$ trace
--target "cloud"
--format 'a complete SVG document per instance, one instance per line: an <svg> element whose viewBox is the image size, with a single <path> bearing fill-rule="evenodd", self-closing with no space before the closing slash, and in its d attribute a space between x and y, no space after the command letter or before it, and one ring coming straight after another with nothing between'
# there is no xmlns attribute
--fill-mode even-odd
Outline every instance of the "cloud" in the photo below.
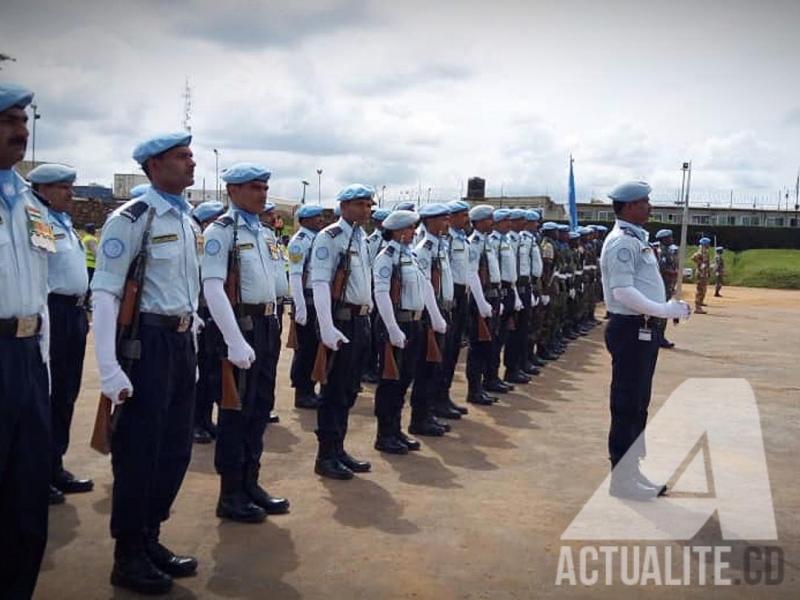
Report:
<svg viewBox="0 0 800 600"><path fill-rule="evenodd" d="M796 107L788 112L784 117L782 125L789 127L800 127L800 107Z"/></svg>
<svg viewBox="0 0 800 600"><path fill-rule="evenodd" d="M390 67L387 72L374 77L361 77L348 85L347 89L355 94L369 96L380 96L394 94L414 88L423 86L428 88L466 81L471 77L472 71L467 67L454 64L436 63L426 65L409 67L399 70Z"/></svg>

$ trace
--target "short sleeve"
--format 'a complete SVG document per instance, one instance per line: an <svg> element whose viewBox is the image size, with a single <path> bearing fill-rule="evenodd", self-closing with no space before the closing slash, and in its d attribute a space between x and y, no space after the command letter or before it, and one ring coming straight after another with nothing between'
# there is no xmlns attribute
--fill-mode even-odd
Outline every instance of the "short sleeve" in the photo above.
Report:
<svg viewBox="0 0 800 600"><path fill-rule="evenodd" d="M610 289L626 287L632 287L634 284L634 278L638 249L632 245L622 242L609 248L609 254L607 260L608 275L607 282Z"/></svg>
<svg viewBox="0 0 800 600"><path fill-rule="evenodd" d="M223 279L227 278L228 256L230 251L232 232L230 227L226 227L213 223L206 228L204 235L204 251L201 262L201 277L203 281L210 279Z"/></svg>
<svg viewBox="0 0 800 600"><path fill-rule="evenodd" d="M392 258L384 251L377 255L374 262L373 274L374 292L390 291L391 279L393 268Z"/></svg>
<svg viewBox="0 0 800 600"><path fill-rule="evenodd" d="M91 284L92 291L105 291L121 297L130 264L139 250L139 241L135 232L139 231L139 227L133 227L130 219L118 214L110 217L103 228L98 248L97 259L95 271Z"/></svg>
<svg viewBox="0 0 800 600"><path fill-rule="evenodd" d="M289 269L289 275L303 275L307 254L309 247L310 241L295 236L295 238L291 240L288 247Z"/></svg>
<svg viewBox="0 0 800 600"><path fill-rule="evenodd" d="M413 254L417 261L420 268L427 279L431 280L431 251L425 247L425 240L423 239L418 244L413 252Z"/></svg>
<svg viewBox="0 0 800 600"><path fill-rule="evenodd" d="M310 263L310 274L312 282L329 282L332 280L337 254L333 238L325 231L323 231L315 237L311 250Z"/></svg>
<svg viewBox="0 0 800 600"><path fill-rule="evenodd" d="M468 272L477 272L479 268L479 262L481 251L481 241L476 238L469 240L467 248L467 268Z"/></svg>

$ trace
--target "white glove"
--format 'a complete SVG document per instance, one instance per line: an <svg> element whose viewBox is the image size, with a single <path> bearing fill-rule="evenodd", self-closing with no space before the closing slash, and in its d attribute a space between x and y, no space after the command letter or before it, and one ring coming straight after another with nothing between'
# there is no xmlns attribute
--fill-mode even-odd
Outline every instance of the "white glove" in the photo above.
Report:
<svg viewBox="0 0 800 600"><path fill-rule="evenodd" d="M39 335L39 342L42 361L49 366L50 358L50 328L49 309L47 304L44 304L43 310L40 314L41 318L41 329Z"/></svg>
<svg viewBox="0 0 800 600"><path fill-rule="evenodd" d="M303 304L300 306L295 305L294 315L294 319L297 324L302 326L306 325L307 321L307 310L305 304Z"/></svg>
<svg viewBox="0 0 800 600"><path fill-rule="evenodd" d="M403 331L397 326L387 327L390 342L392 346L399 348L404 348L406 343L406 337Z"/></svg>
<svg viewBox="0 0 800 600"><path fill-rule="evenodd" d="M515 289L514 288L515 299L514 310L517 311L521 311L523 307L523 304L517 290Z"/></svg>
<svg viewBox="0 0 800 600"><path fill-rule="evenodd" d="M302 275L298 274L291 274L289 278L291 295L294 303L294 320L297 324L302 326L307 323L307 309L305 299L303 292Z"/></svg>
<svg viewBox="0 0 800 600"><path fill-rule="evenodd" d="M576 290L573 288L569 290L569 297L572 299L574 299L576 295Z"/></svg>
<svg viewBox="0 0 800 600"><path fill-rule="evenodd" d="M431 323L433 330L437 333L442 334L446 333L447 329L447 325L445 319L440 316L436 317L432 316L432 323Z"/></svg>
<svg viewBox="0 0 800 600"><path fill-rule="evenodd" d="M691 314L691 308L688 303L678 300L671 300L666 303L665 308L666 318L681 319L688 319Z"/></svg>
<svg viewBox="0 0 800 600"><path fill-rule="evenodd" d="M550 296L548 295L542 295L541 297L541 301L544 306L546 306L549 304L550 300Z"/></svg>
<svg viewBox="0 0 800 600"><path fill-rule="evenodd" d="M503 315L504 309L504 304L501 302L499 305L499 306L498 314L501 316Z"/></svg>
<svg viewBox="0 0 800 600"><path fill-rule="evenodd" d="M476 299L477 307L481 317L486 318L491 317L493 309L490 303L485 300L481 298L479 302L477 298Z"/></svg>
<svg viewBox="0 0 800 600"><path fill-rule="evenodd" d="M199 352L198 340L198 336L201 331L205 325L204 321L200 318L196 311L193 314L192 326L192 330L193 342L195 353ZM198 374L196 381L200 378Z"/></svg>
<svg viewBox="0 0 800 600"><path fill-rule="evenodd" d="M133 386L128 377L117 364L114 369L107 373L101 372L101 393L110 399L113 405L117 406L124 403L125 400L133 394Z"/></svg>
<svg viewBox="0 0 800 600"><path fill-rule="evenodd" d="M253 349L245 340L241 339L242 340L235 340L230 344L228 346L228 360L237 367L241 369L249 369L255 360L256 356Z"/></svg>
<svg viewBox="0 0 800 600"><path fill-rule="evenodd" d="M535 294L532 291L530 297L531 306L534 307L538 304Z"/></svg>
<svg viewBox="0 0 800 600"><path fill-rule="evenodd" d="M349 339L340 331L332 325L328 325L324 326L320 323L320 330L321 340L326 347L334 351L338 350L340 345L349 343Z"/></svg>

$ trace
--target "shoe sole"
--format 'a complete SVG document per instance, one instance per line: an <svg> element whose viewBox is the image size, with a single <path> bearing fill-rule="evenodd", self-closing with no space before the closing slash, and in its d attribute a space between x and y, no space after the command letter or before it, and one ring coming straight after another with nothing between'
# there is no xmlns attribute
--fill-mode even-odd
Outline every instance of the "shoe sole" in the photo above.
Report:
<svg viewBox="0 0 800 600"><path fill-rule="evenodd" d="M266 518L266 513L262 516L246 518L233 517L217 510L216 516L221 519L233 522L252 524L262 523Z"/></svg>
<svg viewBox="0 0 800 600"><path fill-rule="evenodd" d="M142 586L130 583L118 576L112 572L110 580L111 585L138 593L144 595L162 595L168 593L172 588L172 581L168 585L164 584L157 586Z"/></svg>

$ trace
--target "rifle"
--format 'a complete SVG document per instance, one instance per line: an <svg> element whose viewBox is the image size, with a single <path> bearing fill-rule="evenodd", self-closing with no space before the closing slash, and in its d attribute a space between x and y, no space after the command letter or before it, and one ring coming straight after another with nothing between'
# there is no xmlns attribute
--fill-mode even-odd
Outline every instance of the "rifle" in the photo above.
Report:
<svg viewBox="0 0 800 600"><path fill-rule="evenodd" d="M130 375L133 363L141 357L141 342L138 338L139 332L141 295L143 286L150 230L155 213L155 209L151 207L148 211L141 245L138 253L129 266L117 319L116 340L116 353L122 369L126 374ZM90 443L91 448L105 455L111 452L111 438L120 414L121 406L112 412L113 403L110 398L101 393ZM124 398L128 403L132 398Z"/></svg>
<svg viewBox="0 0 800 600"><path fill-rule="evenodd" d="M488 271L488 260L485 254L485 241L484 244L484 252L481 253L479 260L478 274L481 286L484 290L490 283L490 279ZM491 332L486 322L485 318L481 316L479 310L477 313L477 328L478 340L482 342L487 342L492 340Z"/></svg>
<svg viewBox="0 0 800 600"><path fill-rule="evenodd" d="M332 317L344 303L345 296L350 274L350 251L355 232L358 225L353 222L346 252L340 255L331 285L332 307ZM333 361L328 361L328 349L320 339L311 376L312 381L322 384L327 384L328 375L332 367Z"/></svg>
<svg viewBox="0 0 800 600"><path fill-rule="evenodd" d="M428 318L427 337L426 361L434 363L442 363L442 355L432 326ZM438 253L438 245L437 247L437 257L432 257L431 266L431 283L433 287L434 293L437 303L439 303L441 295L441 278L440 259Z"/></svg>
<svg viewBox="0 0 800 600"><path fill-rule="evenodd" d="M388 338L388 332L384 347L384 366L382 378L388 380L399 380L399 369L395 357L394 348ZM398 265L394 265L392 272L389 296L394 307L401 307L401 273Z"/></svg>
<svg viewBox="0 0 800 600"><path fill-rule="evenodd" d="M294 312L296 309L295 307L290 316L290 325L287 339L286 348L296 350L298 347L298 341L297 336L296 323L294 317Z"/></svg>
<svg viewBox="0 0 800 600"><path fill-rule="evenodd" d="M241 300L241 264L240 251L238 247L238 213L234 213L233 236L233 243L228 258L227 276L224 285L226 295L236 315L239 326L244 330L251 329L246 321ZM221 360L221 376L222 392L220 404L220 409L235 410L241 410L241 398L245 395L246 385L246 374L244 369L238 369L238 378L234 378L235 366L224 356Z"/></svg>

